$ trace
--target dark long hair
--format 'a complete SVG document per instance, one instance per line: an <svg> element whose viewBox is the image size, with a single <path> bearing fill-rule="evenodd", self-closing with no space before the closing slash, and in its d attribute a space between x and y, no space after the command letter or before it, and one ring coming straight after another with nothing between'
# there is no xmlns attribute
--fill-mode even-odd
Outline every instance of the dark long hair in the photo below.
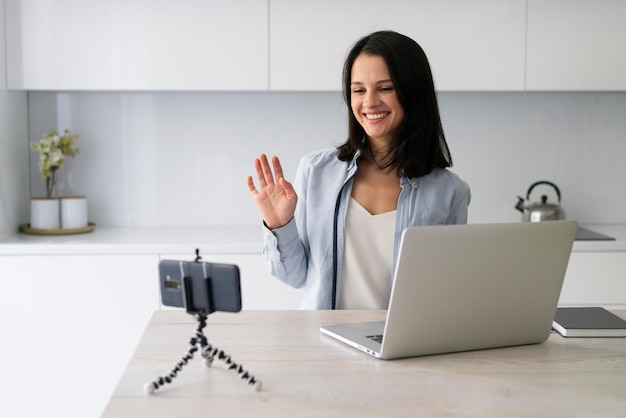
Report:
<svg viewBox="0 0 626 418"><path fill-rule="evenodd" d="M392 31L381 31L365 36L356 43L348 54L343 69L343 94L349 112L348 137L347 142L338 147L340 160L345 161L352 159L358 149L363 155L372 157L372 153L364 131L352 112L351 105L351 73L354 62L360 54L368 54L382 57L386 63L400 103L405 114L396 138L383 162L378 162L382 169L396 169L409 177L419 177L427 174L437 167L443 168L452 166L452 159L443 131L433 79L428 60L422 48L411 38Z"/></svg>

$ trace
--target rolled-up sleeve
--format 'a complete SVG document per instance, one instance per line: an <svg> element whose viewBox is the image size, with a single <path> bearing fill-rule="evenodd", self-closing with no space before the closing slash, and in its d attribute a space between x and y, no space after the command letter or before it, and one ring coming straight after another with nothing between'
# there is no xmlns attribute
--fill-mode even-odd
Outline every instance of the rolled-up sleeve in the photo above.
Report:
<svg viewBox="0 0 626 418"><path fill-rule="evenodd" d="M263 252L265 260L271 274L288 285L298 288L303 287L306 281L307 271L307 257L301 241L299 237L295 219L292 218L289 223L279 228L271 230L263 224L263 237L264 245Z"/></svg>

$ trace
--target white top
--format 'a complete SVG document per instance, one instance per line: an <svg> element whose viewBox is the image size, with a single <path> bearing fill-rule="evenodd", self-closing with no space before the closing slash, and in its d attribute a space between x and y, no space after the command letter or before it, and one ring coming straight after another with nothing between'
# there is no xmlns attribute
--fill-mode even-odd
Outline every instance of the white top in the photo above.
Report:
<svg viewBox="0 0 626 418"><path fill-rule="evenodd" d="M339 297L338 309L387 309L391 292L394 237L396 217L396 210L376 215L372 215L354 199L350 198L346 220L345 237L345 248L341 291Z"/></svg>

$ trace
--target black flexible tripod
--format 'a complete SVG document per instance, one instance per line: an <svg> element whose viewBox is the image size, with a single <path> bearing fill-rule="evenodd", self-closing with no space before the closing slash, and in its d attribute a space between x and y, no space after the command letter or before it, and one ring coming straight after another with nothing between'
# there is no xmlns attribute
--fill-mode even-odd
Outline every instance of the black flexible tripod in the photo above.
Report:
<svg viewBox="0 0 626 418"><path fill-rule="evenodd" d="M181 275L180 282L182 286L182 292L185 306L188 313L194 316L198 324L195 334L189 341L190 346L188 350L167 375L158 378L144 385L144 392L151 394L160 387L171 382L194 355L198 350L204 360L203 362L206 367L210 367L216 357L220 360L224 361L230 370L234 371L256 391L260 390L262 386L262 382L249 373L239 364L232 361L231 357L222 350L212 346L208 341L204 333L208 314L214 311L210 302L210 286L206 286L206 280L210 280L204 271L203 277L205 281L203 290L199 292L205 298L204 303L200 304L205 308L194 308L192 292L192 286L189 285L190 281L188 277L184 277L183 267L181 262ZM202 262L199 254L199 250L196 250L196 263Z"/></svg>
<svg viewBox="0 0 626 418"><path fill-rule="evenodd" d="M209 368L216 357L220 360L222 360L228 365L228 369L234 371L256 391L260 390L262 386L262 382L245 370L243 366L232 361L231 356L227 354L222 350L209 344L203 330L206 326L207 315L202 313L196 313L195 317L198 323L195 335L190 340L190 347L186 354L181 358L167 375L158 377L158 378L144 385L144 392L151 394L160 387L171 382L188 362L193 358L195 352L200 351L200 355L204 359L203 364Z"/></svg>

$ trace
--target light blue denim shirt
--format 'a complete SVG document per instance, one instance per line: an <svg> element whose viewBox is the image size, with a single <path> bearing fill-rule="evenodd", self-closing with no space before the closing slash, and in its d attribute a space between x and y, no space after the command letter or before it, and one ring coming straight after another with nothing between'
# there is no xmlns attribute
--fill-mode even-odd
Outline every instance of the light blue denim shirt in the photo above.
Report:
<svg viewBox="0 0 626 418"><path fill-rule="evenodd" d="M295 288L305 287L301 309L334 309L334 301L340 297L343 260L344 232L348 200L351 195L353 178L357 168L358 152L352 161L340 161L337 157L337 149L313 152L302 157L293 184L299 197L294 218L282 227L271 230L264 226L264 257L272 275ZM401 235L404 229L411 226L467 223L467 211L470 200L470 187L455 174L446 169L435 169L426 176L415 178L400 177L401 190L397 206L394 252L394 269Z"/></svg>

